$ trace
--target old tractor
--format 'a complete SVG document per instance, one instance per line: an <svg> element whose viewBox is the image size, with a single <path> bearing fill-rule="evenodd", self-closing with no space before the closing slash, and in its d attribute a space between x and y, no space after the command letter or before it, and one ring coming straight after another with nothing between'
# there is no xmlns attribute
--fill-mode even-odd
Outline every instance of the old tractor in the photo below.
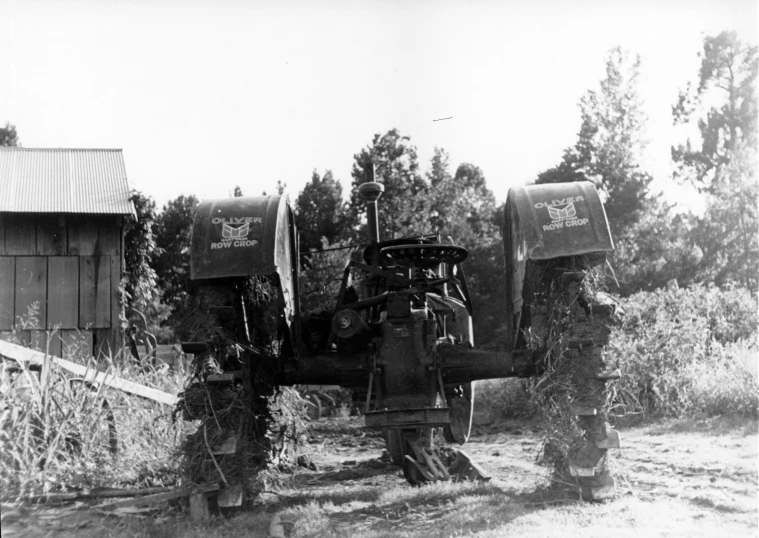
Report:
<svg viewBox="0 0 759 538"><path fill-rule="evenodd" d="M613 496L616 485L607 468L607 449L619 447L619 433L609 427L604 410L608 396L607 383L620 375L605 364L603 354L615 305L610 298L595 290L592 281L613 246L603 205L593 184L582 182L510 189L505 209L504 245L506 289L503 305L506 328L502 345L494 349L477 349L472 332L473 307L464 272L467 250L435 235L383 240L378 231L378 204L384 185L369 181L358 188L366 203L368 241L359 255L347 260L333 310L301 313L299 297L299 247L293 212L283 196L245 197L206 201L199 206L194 220L191 249L191 278L197 290L199 316L191 322L184 350L197 356L199 382L211 393L233 392L242 402L234 414L229 407L212 410L212 426L203 426L204 443L220 473L225 461L267 444L268 404L278 387L290 385L337 385L351 389L362 403L365 427L382 430L390 457L411 484L447 479L453 474L482 478L484 472L460 450L451 466L444 464L435 445L435 432L442 429L445 442L465 444L471 432L475 380L539 376L555 368L560 354L573 386L564 404L582 435L568 450L568 469L581 485L584 499L596 500ZM196 419L208 411L208 403L194 407L188 400L184 414ZM227 484L233 491L231 505L240 502L239 485Z"/></svg>

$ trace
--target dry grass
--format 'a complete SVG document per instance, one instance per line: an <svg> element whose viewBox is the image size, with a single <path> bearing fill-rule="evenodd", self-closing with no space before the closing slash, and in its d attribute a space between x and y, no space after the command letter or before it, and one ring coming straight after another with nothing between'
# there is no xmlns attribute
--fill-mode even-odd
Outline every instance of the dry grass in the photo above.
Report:
<svg viewBox="0 0 759 538"><path fill-rule="evenodd" d="M642 433L650 446L626 463L630 449L621 451L623 497L600 506L541 496L533 484L497 479L488 484L444 483L410 489L399 476L380 482L344 480L304 487L285 480L273 493L263 495L254 510L199 524L189 521L181 506L146 519L103 519L91 533L54 533L61 536L116 536L214 538L265 537L272 514L281 514L289 537L343 536L361 538L446 536L584 536L678 536L757 535L757 513L742 502L756 497L757 475L734 471L729 465L716 480L730 480L730 489L713 489L708 478L679 485L671 478L712 468L702 462L683 463L687 459L708 453L716 444L745 443L742 438L756 438L756 375L745 366L755 362L755 348L750 340L710 341L708 354L680 344L701 335L701 321L692 319L686 328L675 316L665 317L651 303L639 311L640 326L630 330L628 365L632 379L662 382L667 374L681 384L668 401L689 405L671 408L686 417L652 424ZM175 481L178 463L175 452L191 425L172 422L169 408L109 389L83 387L50 363L43 376L24 370L1 390L2 426L0 433L0 489L3 501L24 499L47 492L108 486L163 485ZM90 366L177 395L186 381L179 375L116 365L118 358ZM527 415L530 405L518 380L479 385L479 400ZM119 452L110 453L106 399L118 431ZM736 402L749 402L749 413L726 415ZM677 313L679 296L659 297ZM338 427L334 434L356 438L355 429ZM641 494L645 481L660 489L651 494ZM515 455L500 447L501 457L513 462ZM649 389L657 384L630 385L630 390ZM666 369L653 371L657 379L642 376L654 366ZM686 295L687 307L696 304L697 297ZM684 439L699 439L698 443L683 448ZM664 396L651 402L665 403Z"/></svg>
<svg viewBox="0 0 759 538"><path fill-rule="evenodd" d="M173 424L169 407L108 388L87 383L63 370L47 358L41 372L35 372L23 367L20 372L5 376L0 399L0 493L3 501L27 499L49 493L105 487L166 485L174 482L176 467L174 455L177 444L184 434L182 422ZM144 372L139 367L119 365L121 357L105 357L98 364L75 354L68 357L93 369L171 393L177 393L182 382L180 375L163 370Z"/></svg>
<svg viewBox="0 0 759 538"><path fill-rule="evenodd" d="M502 434L476 438L468 450L495 475L491 483L439 483L416 488L407 486L397 470L357 465L349 467L341 463L346 458L372 462L382 448L378 437L362 435L359 419L331 419L319 427L319 443L315 458L322 471L301 471L285 484L269 490L250 511L240 511L200 523L190 521L183 506L165 509L148 518L99 518L68 534L57 528L55 536L203 538L267 537L269 522L275 513L282 517L288 538L346 537L357 538L402 537L599 536L682 536L756 536L756 421L743 417L721 417L702 420L672 420L625 432L625 448L620 455L621 495L616 501L600 504L581 503L574 498L555 498L539 488L541 474L533 465L534 455L524 450L525 444L534 445L538 439L530 434ZM349 470L350 479L337 479L336 470ZM26 535L36 538L50 532L47 526L39 533ZM48 515L36 511L37 522Z"/></svg>
<svg viewBox="0 0 759 538"><path fill-rule="evenodd" d="M359 480L340 481L308 480L306 486L277 489L278 495L267 495L256 512L240 514L230 519L217 519L195 529L183 523L167 527L165 536L210 537L265 537L269 521L274 513L281 515L289 538L344 537L366 538L393 537L421 538L426 537L576 536L605 537L611 532L616 536L747 536L756 535L757 526L755 474L746 476L751 454L755 454L756 421L742 417L720 417L701 421L671 420L630 432L630 445L620 464L624 476L621 497L613 502L595 504L547 497L529 480L523 483L514 482L513 475L499 475L490 483L441 483L415 488L405 485L400 477L390 477L381 485ZM509 443L497 442L480 447L480 452L490 452L497 447L508 462L531 457L509 449ZM726 469L720 473L712 469L715 459ZM516 436L510 446L518 447L523 436ZM705 444L714 447L711 453L701 449ZM740 458L745 456L748 467L741 467ZM346 431L344 443L351 443L350 433Z"/></svg>
<svg viewBox="0 0 759 538"><path fill-rule="evenodd" d="M708 537L721 535L748 536L751 532L751 514L733 514L729 506L716 503L704 496L701 502L675 498L662 498L652 502L631 494L614 502L598 505L575 502L532 502L528 496L515 495L501 485L439 484L415 489L404 486L369 495L358 494L353 498L337 494L298 505L269 512L244 513L228 519L217 518L199 525L184 521L160 526L135 525L130 529L134 534L121 533L117 536L156 536L198 538L265 538L270 520L274 513L280 514L289 538L341 537L348 538L407 538L475 536L480 538L521 537L560 537L577 536L606 538L612 530L615 536L698 536Z"/></svg>

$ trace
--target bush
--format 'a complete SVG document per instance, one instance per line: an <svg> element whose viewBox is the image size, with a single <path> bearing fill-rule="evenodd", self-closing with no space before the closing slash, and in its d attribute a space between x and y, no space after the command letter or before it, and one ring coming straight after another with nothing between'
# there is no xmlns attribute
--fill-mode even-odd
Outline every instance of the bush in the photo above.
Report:
<svg viewBox="0 0 759 538"><path fill-rule="evenodd" d="M759 386L756 369L758 316L756 299L745 289L696 286L690 288L671 291L663 289L652 292L640 292L622 300L625 311L622 325L613 330L606 358L610 366L621 368L623 378L612 386L615 393L612 414L628 422L669 417L706 417L735 414L755 418L759 415ZM539 407L535 399L534 383L509 379L482 383L478 386L477 409L488 410L493 417L528 418Z"/></svg>
<svg viewBox="0 0 759 538"><path fill-rule="evenodd" d="M531 387L535 384L526 379L512 378L486 380L477 382L474 400L475 412L486 415L488 420L497 421L505 418L518 419L531 419L541 412L531 395Z"/></svg>
<svg viewBox="0 0 759 538"><path fill-rule="evenodd" d="M717 415L734 413L756 417L759 403L759 385L741 357L748 350L756 350L757 334L757 302L747 290L696 286L686 289L637 293L623 300L625 314L622 327L613 333L609 358L621 368L624 377L617 384L616 410L619 414L644 413L646 418L673 416Z"/></svg>

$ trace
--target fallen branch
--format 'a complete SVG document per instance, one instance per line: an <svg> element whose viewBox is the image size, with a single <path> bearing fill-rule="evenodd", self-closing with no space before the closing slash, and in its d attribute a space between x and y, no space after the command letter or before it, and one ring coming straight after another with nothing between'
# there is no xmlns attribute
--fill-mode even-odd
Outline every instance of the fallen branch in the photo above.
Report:
<svg viewBox="0 0 759 538"><path fill-rule="evenodd" d="M88 493L80 494L76 499L91 499L108 498L125 497L149 495L172 491L173 487L146 487L148 488L132 489L122 489L112 488L92 491Z"/></svg>
<svg viewBox="0 0 759 538"><path fill-rule="evenodd" d="M120 501L109 503L105 503L91 507L93 509L105 511L113 510L128 507L134 507L147 506L174 499L189 496L193 494L213 492L219 490L219 483L203 486L192 486L176 489L170 492L162 493Z"/></svg>
<svg viewBox="0 0 759 538"><path fill-rule="evenodd" d="M271 494L286 498L289 496L288 495L272 491L266 490L262 490L258 493L263 494Z"/></svg>
<svg viewBox="0 0 759 538"><path fill-rule="evenodd" d="M170 492L174 489L170 487L147 487L149 488L131 489L123 489L111 488L86 492L72 492L50 493L42 495L33 496L26 499L29 503L39 504L62 503L88 499L100 499L120 497L132 497Z"/></svg>
<svg viewBox="0 0 759 538"><path fill-rule="evenodd" d="M206 424L204 422L203 427L203 436L205 445L212 460L221 478L225 485L229 485L216 459L208 441Z"/></svg>
<svg viewBox="0 0 759 538"><path fill-rule="evenodd" d="M55 503L68 502L76 500L79 498L80 493L74 492L69 492L65 493L50 493L42 495L33 496L26 499L29 502L33 504L42 504Z"/></svg>
<svg viewBox="0 0 759 538"><path fill-rule="evenodd" d="M565 503L574 504L583 504L584 501L577 499L556 499L558 500L553 500L540 502L536 502L522 503L523 506L535 506L544 505Z"/></svg>

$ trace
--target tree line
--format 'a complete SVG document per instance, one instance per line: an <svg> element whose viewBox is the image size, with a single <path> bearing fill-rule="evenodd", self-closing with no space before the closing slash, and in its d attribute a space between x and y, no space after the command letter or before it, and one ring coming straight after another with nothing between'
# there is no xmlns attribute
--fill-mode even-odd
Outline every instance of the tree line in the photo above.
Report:
<svg viewBox="0 0 759 538"><path fill-rule="evenodd" d="M659 288L675 277L682 286L709 281L719 286L744 287L756 293L759 258L759 222L757 218L757 48L745 45L734 31L704 37L700 68L694 83L687 83L673 100L672 125L691 127L696 136L686 137L671 149L672 177L666 179L696 188L707 202L701 214L669 202L655 187L654 179L642 164L647 145L647 119L639 89L642 67L640 58L617 47L606 53L604 78L580 99L581 121L575 143L564 151L556 165L538 174L535 183L590 181L596 185L604 201L617 250L609 261L614 273L612 291L623 295ZM356 187L374 178L386 187L380 202L380 235L384 239L437 232L471 251L465 266L475 308L475 332L480 343L496 342L502 322L500 308L505 296L500 230L503 213L487 184L484 172L476 164L464 163L452 168L448 152L437 147L425 173L421 171L417 152L409 136L393 129L376 135L354 155L348 196L344 198L342 182L329 170L312 173L311 179L292 202L300 235L303 303L306 309L328 308L335 295L335 283L354 244L365 242L365 207ZM151 197L135 192L132 197L139 218L128 225L125 289L129 303L165 325L169 339L171 322L188 304L189 250L192 219L199 200L194 196L180 196L158 211ZM0 143L13 146L19 140L14 127L8 124L0 132ZM276 188L281 195L286 186L280 182ZM233 195L243 195L238 186Z"/></svg>

